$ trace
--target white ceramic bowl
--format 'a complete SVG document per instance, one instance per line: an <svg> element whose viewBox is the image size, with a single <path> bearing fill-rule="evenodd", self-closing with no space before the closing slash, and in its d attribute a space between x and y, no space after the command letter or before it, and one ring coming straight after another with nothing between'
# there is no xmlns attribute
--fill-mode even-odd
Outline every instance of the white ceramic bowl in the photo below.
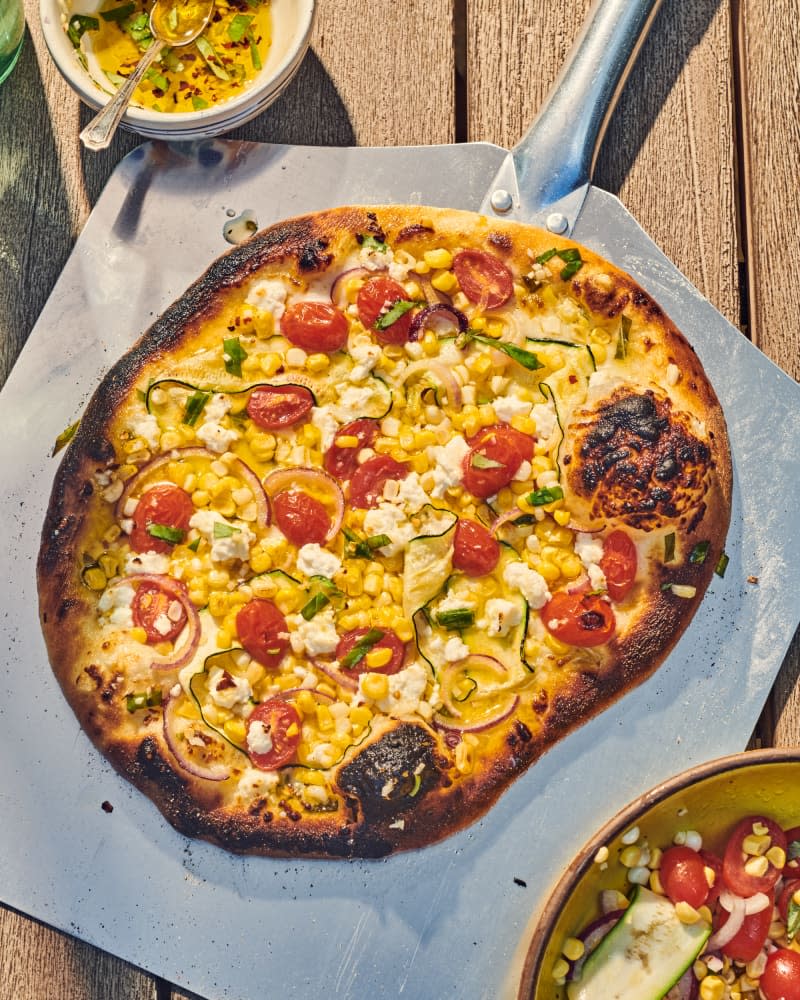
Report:
<svg viewBox="0 0 800 1000"><path fill-rule="evenodd" d="M161 113L139 107L129 107L122 120L123 126L148 138L174 140L187 140L215 136L231 130L257 116L276 99L297 71L308 48L315 10L315 0L271 0L273 36L271 46L262 69L247 89L228 101L207 109L183 113ZM50 53L62 75L86 104L95 109L102 107L110 98L111 85L105 80L103 87L81 63L66 33L67 10L85 12L91 9L92 0L40 0L40 13L43 32ZM97 0L94 9L101 5Z"/></svg>

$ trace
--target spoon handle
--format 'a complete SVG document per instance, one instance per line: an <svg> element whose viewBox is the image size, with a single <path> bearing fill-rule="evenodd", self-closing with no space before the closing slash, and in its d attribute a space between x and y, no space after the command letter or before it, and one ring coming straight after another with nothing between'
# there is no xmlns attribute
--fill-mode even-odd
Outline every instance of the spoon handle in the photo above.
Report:
<svg viewBox="0 0 800 1000"><path fill-rule="evenodd" d="M110 144L117 127L129 103L133 93L143 76L162 50L165 43L161 40L155 39L143 55L135 70L118 90L114 97L106 104L81 132L79 137L85 148L95 151L107 148Z"/></svg>

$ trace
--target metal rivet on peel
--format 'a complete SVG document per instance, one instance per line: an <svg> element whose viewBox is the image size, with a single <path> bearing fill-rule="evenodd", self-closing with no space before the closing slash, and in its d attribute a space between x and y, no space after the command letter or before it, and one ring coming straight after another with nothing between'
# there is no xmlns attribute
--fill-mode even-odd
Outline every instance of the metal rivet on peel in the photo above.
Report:
<svg viewBox="0 0 800 1000"><path fill-rule="evenodd" d="M492 193L490 201L492 208L499 213L506 213L513 207L513 200L511 195L506 189L497 189Z"/></svg>
<svg viewBox="0 0 800 1000"><path fill-rule="evenodd" d="M551 232L555 234L562 234L568 229L568 220L562 213L554 212L547 217L546 224L546 228Z"/></svg>

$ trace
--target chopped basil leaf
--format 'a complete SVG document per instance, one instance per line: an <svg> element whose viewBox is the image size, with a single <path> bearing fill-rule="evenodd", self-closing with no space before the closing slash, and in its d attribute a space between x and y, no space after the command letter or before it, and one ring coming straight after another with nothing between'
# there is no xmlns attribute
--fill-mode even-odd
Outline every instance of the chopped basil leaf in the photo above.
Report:
<svg viewBox="0 0 800 1000"><path fill-rule="evenodd" d="M249 42L250 48L251 61L252 65L255 70L261 70L262 66L262 62L259 50L251 29L249 29L247 33L247 38Z"/></svg>
<svg viewBox="0 0 800 1000"><path fill-rule="evenodd" d="M189 543L187 547L192 551L197 552L200 544L201 538L199 536Z"/></svg>
<svg viewBox="0 0 800 1000"><path fill-rule="evenodd" d="M370 550L374 550L385 546L391 544L391 538L385 534L379 534L366 538L365 543Z"/></svg>
<svg viewBox="0 0 800 1000"><path fill-rule="evenodd" d="M162 91L167 91L169 88L169 82L166 77L162 74L154 67L151 67L145 74L145 78L152 83L155 89Z"/></svg>
<svg viewBox="0 0 800 1000"><path fill-rule="evenodd" d="M320 610L330 603L329 598L323 593L319 592L312 597L301 609L301 615L307 621L312 620Z"/></svg>
<svg viewBox="0 0 800 1000"><path fill-rule="evenodd" d="M490 458L478 452L473 454L471 461L472 468L485 469L504 468L505 464Z"/></svg>
<svg viewBox="0 0 800 1000"><path fill-rule="evenodd" d="M51 457L55 455L67 445L73 438L80 424L80 419L69 426L58 435L51 452Z"/></svg>
<svg viewBox="0 0 800 1000"><path fill-rule="evenodd" d="M215 521L213 527L213 537L216 539L230 537L235 533L239 533L242 528L219 521Z"/></svg>
<svg viewBox="0 0 800 1000"><path fill-rule="evenodd" d="M173 544L181 542L185 534L183 530L168 525L152 523L147 525L147 533L154 538L163 540Z"/></svg>
<svg viewBox="0 0 800 1000"><path fill-rule="evenodd" d="M226 370L228 373L238 377L242 377L242 363L248 356L246 352L242 347L239 338L223 339L223 357Z"/></svg>
<svg viewBox="0 0 800 1000"><path fill-rule="evenodd" d="M720 556L714 573L721 578L723 578L730 560L726 552L723 551Z"/></svg>
<svg viewBox="0 0 800 1000"><path fill-rule="evenodd" d="M539 255L536 259L537 263L541 264L545 263L558 254L558 250L556 248L552 248Z"/></svg>
<svg viewBox="0 0 800 1000"><path fill-rule="evenodd" d="M624 314L621 318L620 328L618 334L617 344L615 354L615 360L626 360L628 352L628 344L632 321Z"/></svg>
<svg viewBox="0 0 800 1000"><path fill-rule="evenodd" d="M564 262L565 266L560 273L561 280L567 280L580 270L584 263L581 257L579 248L568 248L560 250L552 248L539 255L536 259L537 263L544 264L556 256Z"/></svg>
<svg viewBox="0 0 800 1000"><path fill-rule="evenodd" d="M788 860L796 860L800 858L800 841L794 840L787 845L787 856Z"/></svg>
<svg viewBox="0 0 800 1000"><path fill-rule="evenodd" d="M205 37L200 36L195 43L204 60L215 76L222 80L226 81L230 81L230 76L223 66L221 60L211 44Z"/></svg>
<svg viewBox="0 0 800 1000"><path fill-rule="evenodd" d="M121 6L105 11L100 11L100 16L107 22L121 22L131 15L135 11L136 7L135 3L128 3Z"/></svg>
<svg viewBox="0 0 800 1000"><path fill-rule="evenodd" d="M387 252L389 248L387 243L380 241L373 235L365 235L360 241L362 247L375 251L383 253Z"/></svg>
<svg viewBox="0 0 800 1000"><path fill-rule="evenodd" d="M528 495L527 500L532 506L541 506L563 498L563 489L559 486L537 489Z"/></svg>
<svg viewBox="0 0 800 1000"><path fill-rule="evenodd" d="M579 259L575 260L570 260L565 266L560 273L561 280L568 280L576 274L583 266L583 261Z"/></svg>
<svg viewBox="0 0 800 1000"><path fill-rule="evenodd" d="M152 39L152 35L149 28L149 21L148 16L144 11L128 21L123 25L125 30L140 47L148 47L145 43L149 43Z"/></svg>
<svg viewBox="0 0 800 1000"><path fill-rule="evenodd" d="M474 624L475 618L474 611L468 608L459 608L441 612L436 615L436 623L447 630L460 630L468 628Z"/></svg>
<svg viewBox="0 0 800 1000"><path fill-rule="evenodd" d="M364 635L358 641L342 659L339 664L345 668L350 668L358 664L366 655L372 647L384 637L385 633L378 629L371 629Z"/></svg>
<svg viewBox="0 0 800 1000"><path fill-rule="evenodd" d="M381 315L375 323L375 329L380 330L385 330L412 309L419 305L424 304L416 300L399 300L394 302L388 311Z"/></svg>
<svg viewBox="0 0 800 1000"><path fill-rule="evenodd" d="M793 940L800 929L800 904L796 903L793 898L790 900L787 912L786 933L790 941Z"/></svg>
<svg viewBox="0 0 800 1000"><path fill-rule="evenodd" d="M351 543L351 547L345 553L348 557L357 558L372 558L374 550L381 548L387 545L391 544L391 539L388 535L384 534L375 535L365 539L360 538L358 535L347 528L343 527L342 530L347 540Z"/></svg>
<svg viewBox="0 0 800 1000"><path fill-rule="evenodd" d="M203 110L209 106L207 101L203 98L193 94L192 99L192 103L194 110Z"/></svg>
<svg viewBox="0 0 800 1000"><path fill-rule="evenodd" d="M513 345L475 332L468 329L462 336L465 344L470 340L474 340L492 347L502 352L528 370L534 371L543 367L536 354Z"/></svg>
<svg viewBox="0 0 800 1000"><path fill-rule="evenodd" d="M671 562L674 558L675 554L675 545L676 537L674 532L671 532L664 537L664 562L667 563Z"/></svg>
<svg viewBox="0 0 800 1000"><path fill-rule="evenodd" d="M99 30L99 22L98 18L86 15L74 14L69 20L67 30L68 36L74 47L78 48L80 45L80 41L84 33L89 30Z"/></svg>
<svg viewBox="0 0 800 1000"><path fill-rule="evenodd" d="M693 564L700 564L704 563L708 553L710 543L707 541L701 541L696 544L692 550L689 557L689 562Z"/></svg>
<svg viewBox="0 0 800 1000"><path fill-rule="evenodd" d="M187 400L182 422L190 426L194 426L211 396L211 393L197 390Z"/></svg>
<svg viewBox="0 0 800 1000"><path fill-rule="evenodd" d="M230 23L228 27L227 33L230 40L235 43L239 42L244 38L253 19L253 15L236 14Z"/></svg>

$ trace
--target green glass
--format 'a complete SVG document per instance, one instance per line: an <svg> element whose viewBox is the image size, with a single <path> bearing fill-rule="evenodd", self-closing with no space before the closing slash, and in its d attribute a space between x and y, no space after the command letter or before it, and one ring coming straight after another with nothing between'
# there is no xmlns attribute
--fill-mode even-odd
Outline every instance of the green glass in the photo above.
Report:
<svg viewBox="0 0 800 1000"><path fill-rule="evenodd" d="M25 24L22 0L0 0L0 84L6 79L16 64L23 43Z"/></svg>

